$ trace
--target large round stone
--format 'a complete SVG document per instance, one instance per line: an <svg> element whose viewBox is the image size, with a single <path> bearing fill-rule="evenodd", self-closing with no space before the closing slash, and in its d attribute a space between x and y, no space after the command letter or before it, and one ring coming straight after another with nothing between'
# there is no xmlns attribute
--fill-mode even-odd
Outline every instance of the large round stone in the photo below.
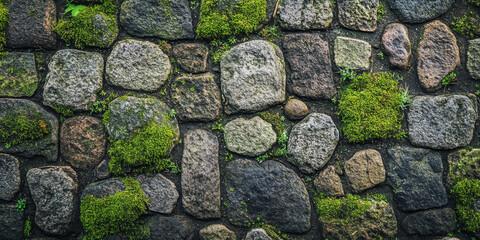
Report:
<svg viewBox="0 0 480 240"><path fill-rule="evenodd" d="M456 0L388 0L388 4L391 9L395 12L402 22L411 23L416 23L423 22L434 19L446 12L452 5Z"/></svg>
<svg viewBox="0 0 480 240"><path fill-rule="evenodd" d="M242 118L238 118L226 124L224 130L224 136L227 147L230 151L247 156L257 156L262 154L269 150L275 143L277 137L275 132L273 129L271 124L257 116L249 120Z"/></svg>
<svg viewBox="0 0 480 240"><path fill-rule="evenodd" d="M316 0L312 1L298 0L285 0L280 2L278 9L278 14L281 27L288 30L301 30L320 29L324 29L330 26L333 20L333 16L334 6L333 2L329 0Z"/></svg>
<svg viewBox="0 0 480 240"><path fill-rule="evenodd" d="M20 164L18 159L13 156L5 154L0 153L0 199L3 200L8 201L12 200L15 195L20 189L21 180L20 173L20 168L19 170Z"/></svg>

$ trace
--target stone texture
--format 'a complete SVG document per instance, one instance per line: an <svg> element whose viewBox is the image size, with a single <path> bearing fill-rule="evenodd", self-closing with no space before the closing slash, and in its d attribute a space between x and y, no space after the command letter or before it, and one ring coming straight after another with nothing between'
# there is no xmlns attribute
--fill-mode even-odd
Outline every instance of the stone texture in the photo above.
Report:
<svg viewBox="0 0 480 240"><path fill-rule="evenodd" d="M18 159L11 155L5 154L0 153L0 199L2 200L9 201L13 199L16 193L20 190L21 179L20 172L20 168L19 170L20 164Z"/></svg>
<svg viewBox="0 0 480 240"><path fill-rule="evenodd" d="M262 110L279 103L285 101L285 94L286 76L283 55L279 47L269 42L261 40L254 40L237 45L229 51L223 54L221 61L221 89L226 101L225 113L230 114L240 112L254 112Z"/></svg>
<svg viewBox="0 0 480 240"><path fill-rule="evenodd" d="M288 30L305 30L324 29L330 26L333 20L334 5L330 0L286 0L281 2L278 8L278 15L281 27Z"/></svg>
<svg viewBox="0 0 480 240"><path fill-rule="evenodd" d="M447 180L450 184L464 178L469 179L480 179L480 149L476 148L470 149L464 148L449 154L448 156L449 172L449 176Z"/></svg>
<svg viewBox="0 0 480 240"><path fill-rule="evenodd" d="M100 181L92 183L88 185L87 185L82 194L80 199L83 199L85 196L90 195L94 196L96 198L104 198L114 194L121 191L125 191L126 187L121 180L117 179L108 179L106 180Z"/></svg>
<svg viewBox="0 0 480 240"><path fill-rule="evenodd" d="M6 34L7 46L11 48L34 48L51 49L56 46L56 36L53 30L53 28L57 20L55 4L53 0L12 0L9 6L9 23L6 30Z"/></svg>
<svg viewBox="0 0 480 240"><path fill-rule="evenodd" d="M218 159L219 144L217 138L214 134L204 130L196 129L187 132L184 137L184 147L182 161L182 172L181 176L182 192L182 201L185 211L197 218L202 219L212 219L221 217L220 206L221 197L220 194L220 173Z"/></svg>
<svg viewBox="0 0 480 240"><path fill-rule="evenodd" d="M227 164L225 175L226 202L229 204L226 207L226 213L229 221L233 224L239 226L243 226L252 220L258 217L262 220L278 228L283 232L298 233L306 232L310 227L310 217L311 209L308 192L302 180L294 172L277 161L266 161L261 164L255 161L245 160L237 160Z"/></svg>
<svg viewBox="0 0 480 240"><path fill-rule="evenodd" d="M16 210L16 206L7 204L0 204L0 239L13 240L22 239L24 236L23 232L24 228L24 211L20 212Z"/></svg>
<svg viewBox="0 0 480 240"><path fill-rule="evenodd" d="M35 168L28 171L26 177L31 194L36 207L35 218L35 223L42 230L51 234L66 234L75 220L74 218L76 206L77 190L78 192L77 174L72 168L68 167L46 166L47 167Z"/></svg>
<svg viewBox="0 0 480 240"><path fill-rule="evenodd" d="M111 175L109 167L109 161L106 159L102 161L97 165L95 169L95 175L97 179L101 179L100 180L109 178Z"/></svg>
<svg viewBox="0 0 480 240"><path fill-rule="evenodd" d="M326 41L322 40L320 36L312 34L287 34L283 40L283 44L285 51L285 57L289 64L291 69L290 80L292 82L289 88L294 93L299 96L317 99L330 99L337 93L333 75L328 44Z"/></svg>
<svg viewBox="0 0 480 240"><path fill-rule="evenodd" d="M118 25L116 19L117 18L107 17L107 15L99 14L95 14L91 19L92 24L99 33L97 38L98 40L91 43L85 45L102 48L107 48L111 46L116 39L118 35ZM92 30L91 34L95 34Z"/></svg>
<svg viewBox="0 0 480 240"><path fill-rule="evenodd" d="M210 73L199 75L184 75L179 77L173 81L170 92L173 105L177 112L177 116L180 120L187 121L213 121L219 118L222 112L222 99L220 90L214 79L214 75Z"/></svg>
<svg viewBox="0 0 480 240"><path fill-rule="evenodd" d="M402 22L411 23L416 23L423 22L434 19L438 17L444 13L451 7L455 0L427 0L429 1L421 0L388 0L388 4L391 9L395 12Z"/></svg>
<svg viewBox="0 0 480 240"><path fill-rule="evenodd" d="M411 211L422 210L431 208L444 206L447 202L447 194L442 182L442 178L443 168L441 155L439 153L425 149L405 147L396 147L388 150L389 158L385 165L387 173L387 183L392 186L395 200L398 204L399 209L403 211Z"/></svg>
<svg viewBox="0 0 480 240"><path fill-rule="evenodd" d="M409 59L411 52L411 45L408 34L408 29L404 25L397 23L393 23L386 26L382 38L382 45L389 57L390 64L395 67L404 69L408 67Z"/></svg>
<svg viewBox="0 0 480 240"><path fill-rule="evenodd" d="M318 113L311 113L304 119L294 126L291 130L287 149L290 156L289 161L296 166L303 172L310 174L320 169L328 162L334 151L339 140L339 132L331 118L327 115Z"/></svg>
<svg viewBox="0 0 480 240"><path fill-rule="evenodd" d="M53 108L58 107L66 107L75 110L89 110L97 98L96 93L102 88L104 65L102 54L69 49L59 50L51 59L48 65L49 71L47 75L43 93L43 104Z"/></svg>
<svg viewBox="0 0 480 240"><path fill-rule="evenodd" d="M425 147L436 149L452 149L460 147L464 147L468 145L472 139L477 115L476 96L454 95L441 95L439 96L423 96L415 97L410 105L410 110L408 114L408 119L409 129L408 133L411 143L416 146Z"/></svg>
<svg viewBox="0 0 480 240"><path fill-rule="evenodd" d="M171 214L175 207L180 194L177 191L174 183L165 177L160 174L154 174L147 177L145 175L141 175L136 178L139 182L142 189L149 202L148 210L164 214Z"/></svg>
<svg viewBox="0 0 480 240"><path fill-rule="evenodd" d="M105 155L106 143L106 139L105 128L101 120L90 116L77 116L72 118L67 119L62 125L60 133L60 151L63 158L66 161L76 168L87 169L92 168L98 165Z"/></svg>
<svg viewBox="0 0 480 240"><path fill-rule="evenodd" d="M367 189L375 186L385 181L385 171L381 155L377 150L369 149L365 150L359 151L352 157L344 163L344 167L347 178L352 187L356 192L360 192Z"/></svg>
<svg viewBox="0 0 480 240"><path fill-rule="evenodd" d="M194 225L191 220L183 216L179 215L171 217L166 217L155 215L148 220L150 224L150 240L170 240L168 239L177 240L194 240L196 230Z"/></svg>
<svg viewBox="0 0 480 240"><path fill-rule="evenodd" d="M370 32L374 32L377 27L377 11L379 4L379 0L344 0L338 2L339 21L342 26L349 29Z"/></svg>
<svg viewBox="0 0 480 240"><path fill-rule="evenodd" d="M335 47L334 52L336 65L341 68L349 68L352 70L368 70L370 67L371 50L371 45L367 42L360 40L351 38L343 37L337 37L335 40Z"/></svg>
<svg viewBox="0 0 480 240"><path fill-rule="evenodd" d="M307 114L308 114L309 110L307 106L303 101L296 99L289 99L285 105L285 113L288 118L292 120L296 120L304 118Z"/></svg>
<svg viewBox="0 0 480 240"><path fill-rule="evenodd" d="M227 123L224 128L224 137L227 148L231 151L240 154L253 157L261 155L269 150L276 142L277 136L271 124L257 116L251 119L238 118Z"/></svg>
<svg viewBox="0 0 480 240"><path fill-rule="evenodd" d="M234 232L225 227L224 225L220 224L214 224L206 227L200 230L200 238L203 240L236 240L236 236Z"/></svg>
<svg viewBox="0 0 480 240"><path fill-rule="evenodd" d="M9 52L6 56L0 59L0 97L31 97L36 90L39 82L36 70L34 53Z"/></svg>
<svg viewBox="0 0 480 240"><path fill-rule="evenodd" d="M272 239L267 233L264 229L260 228L255 228L257 229L253 229L248 232L244 240L272 240Z"/></svg>
<svg viewBox="0 0 480 240"><path fill-rule="evenodd" d="M459 49L457 45L457 41L455 36L445 24L437 20L426 25L422 40L420 41L418 49L418 64L417 68L419 80L422 86L426 91L431 92L440 89L442 86L442 80L460 64Z"/></svg>
<svg viewBox="0 0 480 240"><path fill-rule="evenodd" d="M467 56L468 58L467 63L467 67L469 71L472 78L478 80L480 79L480 38L468 41L468 45Z"/></svg>
<svg viewBox="0 0 480 240"><path fill-rule="evenodd" d="M456 216L455 211L449 208L439 209L429 210L421 212L417 212L412 214L407 215L402 221L402 225L406 232L411 235L415 234L424 235L444 235L448 233L454 232L456 228Z"/></svg>
<svg viewBox="0 0 480 240"><path fill-rule="evenodd" d="M205 72L207 67L208 47L202 44L190 43L186 43L184 44L179 44L174 47L173 51L173 55L176 61L181 68L188 72L194 73L198 73Z"/></svg>
<svg viewBox="0 0 480 240"><path fill-rule="evenodd" d="M107 59L105 68L106 74L106 79L110 84L131 90L154 91L160 88L168 78L171 72L171 65L168 56L163 53L159 46L147 41L129 40L125 40L116 44Z"/></svg>
<svg viewBox="0 0 480 240"><path fill-rule="evenodd" d="M334 196L343 196L344 194L343 186L340 178L336 172L334 166L331 165L327 167L316 177L314 181L314 185L317 191L321 192L327 195Z"/></svg>
<svg viewBox="0 0 480 240"><path fill-rule="evenodd" d="M191 13L188 0L165 0L161 1L155 0L127 0L122 3L120 14L120 22L127 32L130 34L141 37L158 37L163 39L174 40L180 39L193 38L194 36Z"/></svg>

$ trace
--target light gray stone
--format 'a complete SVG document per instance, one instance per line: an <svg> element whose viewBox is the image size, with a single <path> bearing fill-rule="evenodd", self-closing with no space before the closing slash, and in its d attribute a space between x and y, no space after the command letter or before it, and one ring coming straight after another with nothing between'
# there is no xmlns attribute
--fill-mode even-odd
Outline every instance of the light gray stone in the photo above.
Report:
<svg viewBox="0 0 480 240"><path fill-rule="evenodd" d="M244 240L272 240L272 239L267 233L264 229L260 228L255 228L257 229L253 229L248 232Z"/></svg>
<svg viewBox="0 0 480 240"><path fill-rule="evenodd" d="M339 2L338 7L340 24L344 27L349 29L370 32L374 32L377 27L377 11L379 4L379 0L343 0Z"/></svg>
<svg viewBox="0 0 480 240"><path fill-rule="evenodd" d="M283 0L278 7L278 16L282 28L289 30L313 30L324 29L330 26L333 20L334 4L329 0Z"/></svg>
<svg viewBox="0 0 480 240"><path fill-rule="evenodd" d="M154 174L147 177L145 175L141 175L136 178L139 182L142 189L149 202L148 210L164 214L171 214L173 211L177 202L179 195L177 191L174 183L165 177L160 174Z"/></svg>
<svg viewBox="0 0 480 240"><path fill-rule="evenodd" d="M224 130L224 138L228 149L233 152L248 156L259 156L266 152L275 144L277 136L271 124L257 116L251 119L238 118L226 124Z"/></svg>
<svg viewBox="0 0 480 240"><path fill-rule="evenodd" d="M477 80L480 79L480 38L472 40L471 39L468 43L467 57L468 57L467 63L467 67L469 71L472 78Z"/></svg>
<svg viewBox="0 0 480 240"><path fill-rule="evenodd" d="M104 198L114 194L121 191L125 191L126 187L122 181L114 178L115 179L109 179L92 183L88 185L85 188L82 194L80 199L82 199L87 196L91 195L96 198Z"/></svg>
<svg viewBox="0 0 480 240"><path fill-rule="evenodd" d="M370 61L372 49L370 43L360 40L351 38L343 37L337 37L335 40L335 47L334 52L336 65L341 68L348 68L352 70L368 70L370 67Z"/></svg>
<svg viewBox="0 0 480 240"><path fill-rule="evenodd" d="M11 155L5 154L0 153L0 199L3 200L8 201L12 200L16 193L20 190L21 179L20 172L20 168L19 170L20 164L18 159Z"/></svg>

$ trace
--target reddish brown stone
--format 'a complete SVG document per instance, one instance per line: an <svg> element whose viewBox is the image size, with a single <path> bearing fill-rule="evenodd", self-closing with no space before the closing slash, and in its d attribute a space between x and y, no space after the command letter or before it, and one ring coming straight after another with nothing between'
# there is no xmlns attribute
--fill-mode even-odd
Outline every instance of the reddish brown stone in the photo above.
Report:
<svg viewBox="0 0 480 240"><path fill-rule="evenodd" d="M294 120L300 119L306 116L307 115L309 110L307 106L304 102L297 99L291 99L289 100L288 100L285 106L285 113L288 118Z"/></svg>
<svg viewBox="0 0 480 240"><path fill-rule="evenodd" d="M390 57L389 59L392 66L400 68L406 68L408 65L409 58L411 54L411 45L410 41L408 37L408 29L404 25L397 23L392 23L387 26L384 33L382 38L382 42L383 46L387 53Z"/></svg>
<svg viewBox="0 0 480 240"><path fill-rule="evenodd" d="M381 155L378 151L371 149L366 150L358 151L352 158L346 161L344 166L346 175L348 180L353 188L356 192L360 192L364 190L372 187L381 183L385 181L385 176L386 174Z"/></svg>
<svg viewBox="0 0 480 240"><path fill-rule="evenodd" d="M196 73L205 72L207 65L208 49L205 45L199 44L188 43L186 44L180 44L176 46L173 50L173 55L180 66L185 70L192 73Z"/></svg>
<svg viewBox="0 0 480 240"><path fill-rule="evenodd" d="M318 191L331 196L343 196L344 194L342 183L340 178L335 171L335 167L330 165L322 172L320 173L314 181L314 185L317 191Z"/></svg>

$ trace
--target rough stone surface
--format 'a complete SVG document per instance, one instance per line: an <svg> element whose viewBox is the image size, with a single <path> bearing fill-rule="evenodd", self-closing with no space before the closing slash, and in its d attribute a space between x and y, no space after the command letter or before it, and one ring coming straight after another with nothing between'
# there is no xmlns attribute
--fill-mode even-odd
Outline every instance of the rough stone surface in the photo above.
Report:
<svg viewBox="0 0 480 240"><path fill-rule="evenodd" d="M16 193L20 190L21 179L20 172L20 168L19 170L20 164L18 159L11 155L5 154L0 153L0 199L3 200L8 201L12 200Z"/></svg>
<svg viewBox="0 0 480 240"><path fill-rule="evenodd" d="M146 41L130 40L125 40L116 44L113 49L106 62L106 79L110 84L131 90L154 91L160 88L168 78L171 72L171 65L168 56L164 54L158 45Z"/></svg>
<svg viewBox="0 0 480 240"><path fill-rule="evenodd" d="M0 97L31 97L36 90L39 82L36 70L35 61L35 57L33 53L10 52L0 60Z"/></svg>
<svg viewBox="0 0 480 240"><path fill-rule="evenodd" d="M260 228L255 228L257 229L253 229L248 232L244 240L272 240L272 239L267 233L264 229Z"/></svg>
<svg viewBox="0 0 480 240"><path fill-rule="evenodd" d="M108 179L106 180L100 181L89 184L84 190L82 194L80 199L83 199L85 196L90 195L94 196L96 198L104 198L114 194L121 191L125 191L126 187L121 180L117 179Z"/></svg>
<svg viewBox="0 0 480 240"><path fill-rule="evenodd" d="M154 0L127 0L121 5L120 16L120 22L127 32L133 35L141 37L157 37L170 40L193 38L194 36L191 13L188 0L166 0L162 1Z"/></svg>
<svg viewBox="0 0 480 240"><path fill-rule="evenodd" d="M330 26L333 20L333 16L334 6L331 1L327 0L314 0L312 1L308 0L286 0L281 2L278 8L278 15L281 27L288 30L301 30L324 29Z"/></svg>
<svg viewBox="0 0 480 240"><path fill-rule="evenodd" d="M337 37L335 40L335 47L334 52L336 65L341 68L349 68L353 70L368 70L370 67L370 59L372 50L371 45L367 42L360 40L351 38L343 37Z"/></svg>
<svg viewBox="0 0 480 240"><path fill-rule="evenodd" d="M97 98L96 93L102 88L104 65L102 54L69 49L57 51L48 64L49 71L46 78L43 95L43 104L53 108L58 107L66 107L75 110L89 110Z"/></svg>
<svg viewBox="0 0 480 240"><path fill-rule="evenodd" d="M231 151L240 154L248 156L259 156L266 152L275 144L277 136L271 124L257 116L251 119L238 118L227 123L224 129L224 137L227 148Z"/></svg>
<svg viewBox="0 0 480 240"><path fill-rule="evenodd" d="M452 177L448 176L447 181L451 184L456 181L451 178L461 179L465 178L470 179L480 179L480 148L476 148L470 149L465 148L457 151L453 152L448 155L449 173Z"/></svg>
<svg viewBox="0 0 480 240"><path fill-rule="evenodd" d="M478 39L470 40L468 43L467 57L468 57L467 63L467 67L469 71L472 78L477 80L480 79L480 38Z"/></svg>
<svg viewBox="0 0 480 240"><path fill-rule="evenodd" d="M335 167L331 165L327 167L316 177L314 181L314 185L317 191L321 192L327 195L334 196L343 196L344 194L343 186L340 178L336 172Z"/></svg>
<svg viewBox="0 0 480 240"><path fill-rule="evenodd" d="M423 22L434 19L446 12L452 5L456 0L427 0L429 1L421 0L388 0L388 4L391 9L395 12L402 22L411 23L416 23Z"/></svg>
<svg viewBox="0 0 480 240"><path fill-rule="evenodd" d="M186 75L179 77L172 83L170 92L173 105L177 112L177 116L180 120L187 121L212 121L217 119L220 117L222 110L222 97L219 88L214 79L214 75L210 73L191 76L190 75Z"/></svg>
<svg viewBox="0 0 480 240"><path fill-rule="evenodd" d="M289 64L291 69L290 80L292 82L289 88L294 93L303 97L327 99L331 99L336 93L335 80L334 82L333 76L328 43L321 38L320 36L312 34L287 34L283 40L283 45L285 49L285 57Z"/></svg>
<svg viewBox="0 0 480 240"><path fill-rule="evenodd" d="M37 48L50 49L55 47L57 41L53 28L57 20L55 4L53 0L14 0L10 2L9 11L9 23L6 30L6 34L7 46L13 48Z"/></svg>
<svg viewBox="0 0 480 240"><path fill-rule="evenodd" d="M29 170L26 175L29 188L36 207L35 218L35 222L42 230L51 234L66 234L70 229L71 225L75 221L74 217L76 206L77 190L78 192L77 174L71 167L47 166L46 167L36 168Z"/></svg>
<svg viewBox="0 0 480 240"><path fill-rule="evenodd" d="M208 47L202 44L188 43L176 45L173 51L173 55L180 67L186 71L193 73L198 73L205 72L207 67Z"/></svg>
<svg viewBox="0 0 480 240"><path fill-rule="evenodd" d="M331 118L327 115L318 113L310 113L307 117L297 124L291 130L287 148L290 156L288 160L302 171L306 173L312 173L320 169L328 162L334 151L339 140L339 132Z"/></svg>
<svg viewBox="0 0 480 240"><path fill-rule="evenodd" d="M236 240L236 236L234 232L225 227L224 225L220 224L213 224L200 230L200 238L203 240Z"/></svg>
<svg viewBox="0 0 480 240"><path fill-rule="evenodd" d="M387 183L392 186L395 200L402 211L411 211L422 210L431 208L444 206L447 202L447 194L442 182L442 178L443 168L441 155L439 153L425 149L405 147L396 147L388 150L390 157L385 164L387 175Z"/></svg>
<svg viewBox="0 0 480 240"><path fill-rule="evenodd" d="M48 112L41 106L31 101L23 99L18 99L2 98L0 101L0 119L5 115L10 112L23 115L31 113L40 114L51 128L51 132L40 139L33 141L29 141L6 148L4 144L0 144L0 152L14 154L26 157L30 157L38 155L45 156L48 161L56 161L58 156L58 141L59 123L56 117L52 114Z"/></svg>
<svg viewBox="0 0 480 240"><path fill-rule="evenodd" d="M95 169L95 175L97 179L101 179L100 180L109 178L111 175L109 167L109 161L106 159L99 163Z"/></svg>
<svg viewBox="0 0 480 240"><path fill-rule="evenodd" d="M221 88L226 101L225 113L230 114L240 112L253 112L262 110L279 103L285 101L285 93L286 79L285 66L282 53L279 47L269 42L261 40L253 40L236 46L222 56L221 63Z"/></svg>
<svg viewBox="0 0 480 240"><path fill-rule="evenodd" d="M117 22L115 18L110 18L105 15L101 14L95 14L91 20L92 24L99 32L98 36L98 40L88 44L87 45L95 47L106 48L110 47L116 39L118 35L118 26ZM114 27L108 27L112 25ZM94 34L93 32L90 34Z"/></svg>
<svg viewBox="0 0 480 240"><path fill-rule="evenodd" d="M106 143L106 139L105 128L101 120L90 116L77 116L72 118L67 119L62 125L60 133L60 151L63 159L71 164L75 168L87 169L92 168L99 164L105 155Z"/></svg>
<svg viewBox="0 0 480 240"><path fill-rule="evenodd" d="M379 4L379 0L344 0L338 2L339 20L342 26L349 29L370 32L374 32L377 27L377 11Z"/></svg>
<svg viewBox="0 0 480 240"><path fill-rule="evenodd" d="M345 172L348 180L351 185L356 192L360 192L367 189L375 186L385 181L385 171L381 155L377 150L369 149L365 150L359 151L353 155L354 156L345 162L344 165Z"/></svg>
<svg viewBox="0 0 480 240"><path fill-rule="evenodd" d="M457 45L457 41L455 36L445 24L437 20L426 25L422 40L419 44L418 51L418 64L417 68L419 80L422 86L426 91L431 92L440 89L442 86L442 80L460 64L459 49Z"/></svg>
<svg viewBox="0 0 480 240"><path fill-rule="evenodd" d="M410 105L410 109L408 116L409 129L408 133L411 143L416 146L425 147L436 149L451 149L468 146L473 137L473 133L477 116L477 110L476 97L468 98L471 96L459 95L443 95L439 96L423 96L415 97Z"/></svg>
<svg viewBox="0 0 480 240"><path fill-rule="evenodd" d="M294 172L277 161L266 161L261 164L255 161L245 160L237 160L227 164L225 174L226 200L228 204L226 207L226 211L228 219L232 224L241 226L258 217L263 220L285 232L298 233L306 232L310 227L310 216L311 208L308 193L304 184L300 178Z"/></svg>
<svg viewBox="0 0 480 240"><path fill-rule="evenodd" d="M160 174L154 174L147 177L145 175L141 175L136 178L139 182L142 189L149 202L148 210L164 214L170 214L174 209L176 204L179 197L175 184L171 181L165 177Z"/></svg>
<svg viewBox="0 0 480 240"><path fill-rule="evenodd" d="M217 138L214 134L204 130L197 129L189 131L184 135L184 147L182 161L182 172L181 176L182 192L182 201L185 211L197 218L202 219L221 218L220 205L221 198L220 193L220 173L218 159L219 144Z"/></svg>
<svg viewBox="0 0 480 240"><path fill-rule="evenodd" d="M392 66L403 69L407 68L409 60L411 53L411 45L408 34L408 29L404 25L397 23L393 23L386 26L384 33L382 37L382 43L383 47L386 51L389 56L389 60Z"/></svg>
<svg viewBox="0 0 480 240"><path fill-rule="evenodd" d="M288 118L294 120L301 119L307 115L309 111L308 107L303 101L296 99L289 99L285 105L285 113Z"/></svg>
<svg viewBox="0 0 480 240"><path fill-rule="evenodd" d="M403 220L402 225L406 232L411 235L415 234L424 235L442 235L453 232L456 228L456 216L455 211L449 208L439 209L429 210L421 212L417 212L412 214L407 215Z"/></svg>
<svg viewBox="0 0 480 240"><path fill-rule="evenodd" d="M16 210L16 206L7 204L0 204L0 238L7 240L13 240L22 239L24 236L23 232L24 228L24 211L20 212Z"/></svg>
<svg viewBox="0 0 480 240"><path fill-rule="evenodd" d="M195 236L196 229L191 220L183 216L179 215L171 217L166 217L155 215L149 219L150 227L150 240L166 240L170 239L175 240L193 240Z"/></svg>

